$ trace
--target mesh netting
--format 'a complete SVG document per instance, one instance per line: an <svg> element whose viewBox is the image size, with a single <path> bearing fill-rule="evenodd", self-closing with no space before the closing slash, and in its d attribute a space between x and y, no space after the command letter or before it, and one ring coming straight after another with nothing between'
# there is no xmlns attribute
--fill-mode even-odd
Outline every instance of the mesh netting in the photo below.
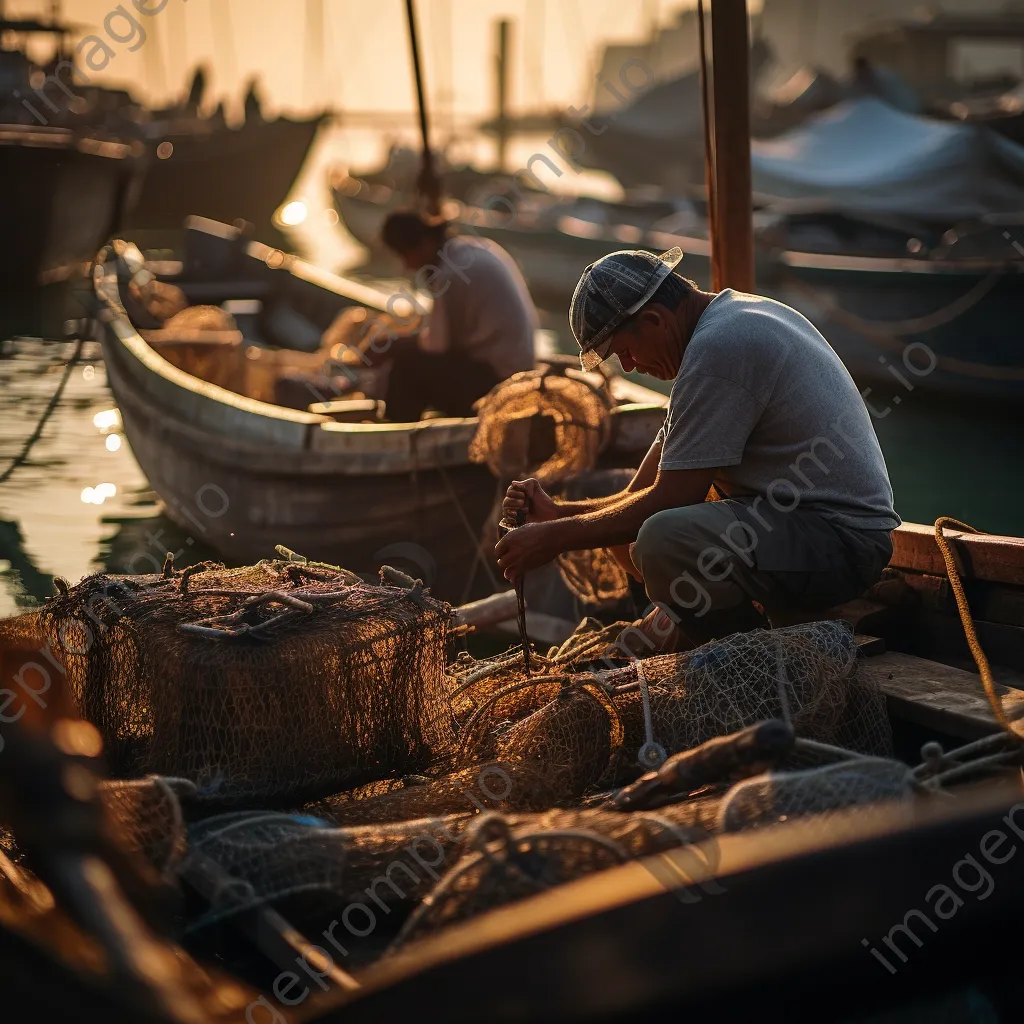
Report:
<svg viewBox="0 0 1024 1024"><path fill-rule="evenodd" d="M546 657L534 656L536 674L526 677L518 649L482 662L465 656L451 668L456 685L451 700L458 738L452 757L436 761L429 775L390 785L387 791L355 792L328 799L324 805L337 822L393 822L474 808L510 812L573 806L595 791L622 785L668 756L770 718L788 719L798 737L881 757L892 755L891 733L881 690L857 678L855 646L849 628L841 622L823 622L735 635L690 652L618 664L601 656L619 653L608 645L618 627L586 628ZM803 753L795 763L821 763L817 756Z"/></svg>
<svg viewBox="0 0 1024 1024"><path fill-rule="evenodd" d="M130 577L93 576L50 601L42 622L67 666L68 684L82 714L101 731L109 764L118 777L154 774L181 777L197 783L200 797L211 801L276 803L325 795L384 776L421 770L446 752L452 741L443 658L452 609L415 587L373 586L344 571L283 562L266 562L236 570L205 565L162 576Z"/></svg>
<svg viewBox="0 0 1024 1024"><path fill-rule="evenodd" d="M708 819L718 804L713 800L697 800L645 812L620 813L600 810L552 811L542 815L511 816L489 815L477 819L465 830L461 844L465 852L409 917L393 946L393 950L454 924L509 903L626 862L690 846L708 837ZM669 872L671 886L706 877L707 861L690 849Z"/></svg>
<svg viewBox="0 0 1024 1024"><path fill-rule="evenodd" d="M572 474L591 469L610 435L610 403L605 391L594 387L582 379L536 370L519 373L496 387L483 399L478 411L479 425L469 450L470 461L487 464L493 474L500 479L524 475L535 476L546 487ZM550 432L545 445L539 437L543 423Z"/></svg>
<svg viewBox="0 0 1024 1024"><path fill-rule="evenodd" d="M179 867L185 877L200 858L212 861L230 882L222 885L209 905L187 925L194 933L257 906L274 906L308 934L315 934L337 918L349 928L348 941L365 936L388 917L391 934L416 905L431 906L430 913L419 912L408 924L402 941L536 891L638 857L653 854L704 838L716 819L717 800L697 800L652 812L621 813L601 810L550 811L540 814L474 816L467 813L383 825L337 828L330 820L309 814L238 812L209 818L189 828L189 853ZM474 869L482 856L493 861L491 844L496 838L505 840L501 856L515 878L528 846L528 887L513 884L476 891ZM458 866L461 883L452 886L446 873Z"/></svg>
<svg viewBox="0 0 1024 1024"><path fill-rule="evenodd" d="M460 667L457 714L466 716L461 729L459 755L464 765L495 756L505 762L535 765L563 801L571 801L597 785L617 782L635 772L639 755L643 768L657 765L645 757L660 750L661 758L773 717L789 721L798 737L844 746L866 754L889 756L893 746L884 697L878 688L856 678L856 649L850 629L842 622L817 622L779 629L737 634L683 654L664 655L609 668L620 651L606 643L607 631L577 635L547 658L537 658L539 675L526 678L518 662L511 657Z"/></svg>
<svg viewBox="0 0 1024 1024"><path fill-rule="evenodd" d="M171 874L184 857L187 846L186 823L181 801L196 796L196 786L187 780L155 776L136 780L106 780L100 783L99 796L105 812L123 846L146 861L159 876L166 877Z"/></svg>
<svg viewBox="0 0 1024 1024"><path fill-rule="evenodd" d="M723 831L731 832L811 815L819 815L865 804L911 798L914 790L911 768L901 762L880 758L864 758L796 772L770 772L737 784L722 801L720 826Z"/></svg>
<svg viewBox="0 0 1024 1024"><path fill-rule="evenodd" d="M596 608L610 608L629 594L629 579L625 571L607 548L593 549L560 553L556 560L560 575L567 588L578 600Z"/></svg>

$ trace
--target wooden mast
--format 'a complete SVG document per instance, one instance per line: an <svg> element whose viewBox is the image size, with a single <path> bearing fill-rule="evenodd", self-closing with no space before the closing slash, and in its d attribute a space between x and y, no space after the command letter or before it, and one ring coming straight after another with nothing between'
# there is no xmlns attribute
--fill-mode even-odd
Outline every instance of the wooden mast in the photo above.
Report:
<svg viewBox="0 0 1024 1024"><path fill-rule="evenodd" d="M429 142L429 128L417 30L413 0L406 0L406 11L415 80L422 147L422 166L417 182L417 190L423 200L425 211L430 217L438 216L440 201L440 182L437 175L432 152Z"/></svg>
<svg viewBox="0 0 1024 1024"><path fill-rule="evenodd" d="M710 174L709 195L713 197L714 207L710 219L714 289L733 288L743 291L753 291L755 285L752 221L752 193L750 151L750 101L748 21L746 0L714 0L711 16L711 53L710 152L707 159Z"/></svg>

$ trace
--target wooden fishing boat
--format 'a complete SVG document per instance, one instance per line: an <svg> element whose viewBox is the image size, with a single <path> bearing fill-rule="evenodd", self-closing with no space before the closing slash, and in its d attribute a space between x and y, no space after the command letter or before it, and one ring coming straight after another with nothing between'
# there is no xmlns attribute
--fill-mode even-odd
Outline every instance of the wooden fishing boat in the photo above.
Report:
<svg viewBox="0 0 1024 1024"><path fill-rule="evenodd" d="M1024 394L1024 362L1014 331L1024 271L1017 235L1021 233L1021 216L991 217L948 231L882 217L875 218L812 209L782 215L776 224L762 230L757 241L766 258L758 282L766 293L800 310L820 329L858 382L884 382L879 406L916 388L962 398L1014 400Z"/></svg>
<svg viewBox="0 0 1024 1024"><path fill-rule="evenodd" d="M3 254L0 258L0 335L7 338L18 334L60 336L63 319L73 314L67 310L62 285L80 273L117 224L140 164L130 146L71 129L0 125L0 188L5 198ZM56 318L53 314L59 301L61 308Z"/></svg>
<svg viewBox="0 0 1024 1024"><path fill-rule="evenodd" d="M972 1016L979 1008L1013 1006L1020 993L1016 967L1005 955L1006 941L1024 908L1024 875L1004 865L1024 837L1024 799L1019 783L992 784L949 795L831 814L825 828L815 817L706 839L681 860L664 854L614 867L525 898L443 931L350 976L341 955L326 968L316 957L325 953L270 911L238 917L235 926L287 970L302 956L324 983L294 1019L272 990L223 973L205 974L194 959L121 910L116 927L147 940L150 957L174 955L177 968L149 976L158 991L221 994L220 1024L257 1020L334 1022L376 1020L410 1006L444 1006L445 1021L631 1021L666 1012L709 1012L730 1020L771 1009L769 1019L798 1019L811 998L815 1020L840 1024L904 1006L935 1020L940 1007L956 1021L1013 1021L1006 1015ZM900 754L916 762L923 741L953 747L1000 731L976 674L961 667L966 653L944 556L931 529L907 525L896 532L892 574L868 601L846 607L849 618L877 635L862 638L860 671L882 683ZM23 894L35 891L22 867L0 859L0 947L11 990L57 1012L74 997L81 1020L112 1023L139 1019L122 985L103 986L65 930L63 891L56 908L34 909ZM968 595L976 632L1001 684L1024 683L1024 540L947 531L958 579ZM1002 708L1012 720L1024 714L1024 690L1000 684ZM954 911L939 919L924 896L934 886L946 886ZM0 766L9 779L26 750L13 741ZM94 924L113 895L92 894ZM510 988L509 977L529 977L529 983ZM41 978L61 980L39 994Z"/></svg>
<svg viewBox="0 0 1024 1024"><path fill-rule="evenodd" d="M256 242L248 242L227 226L196 219L189 227L184 265L162 269L166 280L177 282L193 304L243 301L262 306L262 316L238 316L243 331L210 346L221 369L203 379L171 363L140 335L120 300L124 260L110 259L97 272L95 288L103 329L101 341L110 385L135 457L174 521L239 565L273 555L275 545L284 544L310 557L373 573L389 557L409 565L441 594L458 599L472 583L481 527L495 500L495 483L486 467L469 463L467 449L477 427L476 419L428 419L414 423L338 422L339 415L289 409L242 395L239 377L277 356L271 349L251 342L278 323L287 332L320 334L344 308L358 305L382 311L391 297L382 292L320 270ZM604 465L636 465L663 420L664 397L618 377L609 383L614 403L612 436L603 458ZM321 365L324 357L285 352L289 365Z"/></svg>
<svg viewBox="0 0 1024 1024"><path fill-rule="evenodd" d="M281 237L273 217L300 171L327 115L298 119L281 116L266 120L254 113L242 126L230 127L220 122L184 116L149 126L154 153L140 192L125 221L125 229L143 234L155 244L165 245L178 240L187 217L196 214L230 223L242 219L253 225L255 237L278 242Z"/></svg>
<svg viewBox="0 0 1024 1024"><path fill-rule="evenodd" d="M667 249L679 245L685 253L684 273L706 288L710 284L709 245L699 217L686 200L674 199L614 202L533 192L510 193L516 214L511 215L506 204L489 198L507 194L507 187L493 180L490 189L481 186L474 194L448 201L445 211L460 234L489 238L501 245L516 261L536 302L562 306L570 298L584 267L605 255L623 248ZM375 263L393 258L381 246L380 231L387 214L413 202L412 195L379 183L362 182L348 177L333 189L335 208L351 235L369 250Z"/></svg>

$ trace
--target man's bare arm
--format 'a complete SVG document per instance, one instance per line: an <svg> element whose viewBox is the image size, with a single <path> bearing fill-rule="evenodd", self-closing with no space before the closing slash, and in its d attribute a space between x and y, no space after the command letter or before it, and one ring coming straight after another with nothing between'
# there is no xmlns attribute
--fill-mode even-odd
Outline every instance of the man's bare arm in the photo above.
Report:
<svg viewBox="0 0 1024 1024"><path fill-rule="evenodd" d="M536 523L508 532L495 547L499 564L508 580L518 579L525 571L547 563L564 551L620 546L635 540L643 523L659 511L703 502L717 470L707 469L659 471L652 485L634 492L623 492L614 504L585 514Z"/></svg>
<svg viewBox="0 0 1024 1024"><path fill-rule="evenodd" d="M549 499L535 479L512 482L503 501L503 512L510 513L524 507L528 509L527 521L548 521L552 519L587 514L615 505L629 494L651 486L657 477L661 451L661 443L656 441L649 450L631 481L624 490L603 497L569 501Z"/></svg>

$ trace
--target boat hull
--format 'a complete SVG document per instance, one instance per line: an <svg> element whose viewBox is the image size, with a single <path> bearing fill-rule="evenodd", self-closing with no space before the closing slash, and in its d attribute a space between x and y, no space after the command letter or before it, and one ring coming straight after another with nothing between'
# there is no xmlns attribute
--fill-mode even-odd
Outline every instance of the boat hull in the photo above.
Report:
<svg viewBox="0 0 1024 1024"><path fill-rule="evenodd" d="M281 119L250 122L237 129L226 128L207 134L170 135L162 142L171 146L170 156L163 160L157 152L150 165L139 196L127 219L127 228L176 233L188 216L197 215L228 223L241 219L254 224L256 237L275 241L281 238L272 218L300 171L323 119L319 117L306 120Z"/></svg>
<svg viewBox="0 0 1024 1024"><path fill-rule="evenodd" d="M130 446L150 484L165 503L167 514L198 542L213 548L233 564L248 564L272 556L280 543L310 558L343 565L358 572L375 573L382 563L391 563L429 582L438 595L458 602L494 590L498 581L485 526L501 494L487 467L469 462L468 448L478 422L472 417L389 424L337 423L327 417L258 402L204 381L167 362L139 336L120 302L115 259L96 278L97 299L106 309L101 340L109 381ZM276 281L302 309L330 305L332 310L357 302L382 307L385 298L292 259L289 271L267 269L267 246L249 242L248 253L236 252L242 268L252 264L251 275L234 282L211 282L225 296L244 286ZM663 421L664 397L616 378L610 437L601 466L637 466ZM234 243L213 232L206 232L206 256Z"/></svg>
<svg viewBox="0 0 1024 1024"><path fill-rule="evenodd" d="M369 476L345 476L322 465L313 473L308 460L277 458L253 445L246 453L234 447L228 452L215 435L199 434L170 410L136 398L113 346L104 343L104 354L111 386L131 449L151 486L164 502L166 514L188 533L189 538L215 549L229 564L249 564L275 556L275 546L281 543L311 559L343 565L359 573L375 573L384 562L423 578L439 595L458 600L466 590L476 593L470 574L477 537L494 500L494 482L485 467L467 464L443 469ZM477 569L477 589L489 590L484 572ZM460 522L456 501L475 533Z"/></svg>
<svg viewBox="0 0 1024 1024"><path fill-rule="evenodd" d="M116 227L120 209L138 167L126 145L77 137L62 129L29 129L17 126L0 127L0 193L4 196L3 245L0 249L0 338L18 334L60 337L62 320L71 315L67 283L77 276Z"/></svg>
<svg viewBox="0 0 1024 1024"><path fill-rule="evenodd" d="M876 399L884 405L917 389L961 398L1010 400L1024 398L1024 358L1017 333L1024 276L1010 265L973 268L946 263L923 267L911 260L824 257L788 253L777 281L769 286L768 293L801 311L817 326L858 381L874 386Z"/></svg>

